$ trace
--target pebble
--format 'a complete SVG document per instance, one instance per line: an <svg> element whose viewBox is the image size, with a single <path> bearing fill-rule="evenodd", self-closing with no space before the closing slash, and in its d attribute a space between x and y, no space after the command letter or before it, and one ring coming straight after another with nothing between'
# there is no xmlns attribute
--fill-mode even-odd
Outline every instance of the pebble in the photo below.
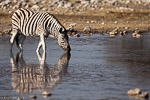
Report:
<svg viewBox="0 0 150 100"><path fill-rule="evenodd" d="M90 32L91 31L91 27L89 26L85 26L83 30L85 32Z"/></svg>
<svg viewBox="0 0 150 100"><path fill-rule="evenodd" d="M138 95L139 98L148 98L149 96L148 92L143 92L143 93Z"/></svg>
<svg viewBox="0 0 150 100"><path fill-rule="evenodd" d="M104 25L106 23L103 22L100 24Z"/></svg>
<svg viewBox="0 0 150 100"><path fill-rule="evenodd" d="M35 4L37 4L42 1L40 0L33 0L31 1Z"/></svg>
<svg viewBox="0 0 150 100"><path fill-rule="evenodd" d="M123 34L126 35L127 33L127 31L123 31Z"/></svg>
<svg viewBox="0 0 150 100"><path fill-rule="evenodd" d="M141 36L142 35L138 34L137 33L136 38L140 38Z"/></svg>
<svg viewBox="0 0 150 100"><path fill-rule="evenodd" d="M108 35L112 38L114 38L116 36L112 34Z"/></svg>
<svg viewBox="0 0 150 100"><path fill-rule="evenodd" d="M74 27L78 24L76 23L71 23L69 26L73 28Z"/></svg>
<svg viewBox="0 0 150 100"><path fill-rule="evenodd" d="M42 91L42 96L45 97L51 96L52 94L46 91L44 91L43 93Z"/></svg>
<svg viewBox="0 0 150 100"><path fill-rule="evenodd" d="M115 21L114 24L117 24L118 22L119 21Z"/></svg>
<svg viewBox="0 0 150 100"><path fill-rule="evenodd" d="M128 95L139 95L141 92L142 91L138 88L134 89L132 89L128 91L127 92Z"/></svg>
<svg viewBox="0 0 150 100"><path fill-rule="evenodd" d="M36 99L38 97L35 95L30 95L31 100L32 99Z"/></svg>
<svg viewBox="0 0 150 100"><path fill-rule="evenodd" d="M113 31L109 32L109 35L117 35L118 33L118 28L114 29Z"/></svg>
<svg viewBox="0 0 150 100"><path fill-rule="evenodd" d="M143 94L139 88L135 88L137 89L132 89L128 91L127 92L128 95L134 98L142 98L142 100L143 100L144 97L144 100L146 99L146 100L150 97L149 96L148 92L143 92Z"/></svg>
<svg viewBox="0 0 150 100"><path fill-rule="evenodd" d="M45 8L41 9L44 11L48 11L48 8L43 7Z"/></svg>
<svg viewBox="0 0 150 100"><path fill-rule="evenodd" d="M91 3L95 3L95 4L99 2L101 0L90 0Z"/></svg>
<svg viewBox="0 0 150 100"><path fill-rule="evenodd" d="M65 8L73 7L74 6L73 3L68 3L64 5L64 9Z"/></svg>
<svg viewBox="0 0 150 100"><path fill-rule="evenodd" d="M137 31L135 31L132 35L133 37L140 38L141 37L140 33L139 35Z"/></svg>
<svg viewBox="0 0 150 100"><path fill-rule="evenodd" d="M33 5L31 9L36 10L34 11L39 11L40 9L41 8L37 5Z"/></svg>
<svg viewBox="0 0 150 100"><path fill-rule="evenodd" d="M84 5L91 3L89 1L85 0L80 0L81 2L81 4L86 4Z"/></svg>
<svg viewBox="0 0 150 100"><path fill-rule="evenodd" d="M58 2L58 8L60 8L64 6L64 2L60 1L62 2Z"/></svg>
<svg viewBox="0 0 150 100"><path fill-rule="evenodd" d="M4 100L9 99L9 96L5 95L7 96L2 96L0 97Z"/></svg>
<svg viewBox="0 0 150 100"><path fill-rule="evenodd" d="M129 27L125 27L126 30L130 28Z"/></svg>
<svg viewBox="0 0 150 100"><path fill-rule="evenodd" d="M74 34L74 38L75 36L77 38L81 36L78 34Z"/></svg>
<svg viewBox="0 0 150 100"><path fill-rule="evenodd" d="M124 35L123 31L120 31L120 34L121 36Z"/></svg>
<svg viewBox="0 0 150 100"><path fill-rule="evenodd" d="M11 4L12 3L11 0L6 0L5 3L6 4Z"/></svg>

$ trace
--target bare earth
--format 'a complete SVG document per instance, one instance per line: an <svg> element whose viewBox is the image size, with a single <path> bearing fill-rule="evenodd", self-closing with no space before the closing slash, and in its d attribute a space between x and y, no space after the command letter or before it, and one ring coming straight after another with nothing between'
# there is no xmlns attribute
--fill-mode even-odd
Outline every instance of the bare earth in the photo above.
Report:
<svg viewBox="0 0 150 100"><path fill-rule="evenodd" d="M150 31L150 10L148 9L134 9L133 11L129 9L117 10L116 8L110 7L112 8L107 8L91 11L93 10L87 10L83 13L73 12L75 13L69 12L65 14L55 14L55 12L50 12L55 15L58 19L66 28L71 26L71 25L75 26L73 28L78 31L83 31L83 29L87 26L91 28L91 32L109 32L117 28L121 31L127 31L134 32L132 31L145 32L145 31L148 32ZM0 15L0 35L9 34L8 32L11 28L11 18L12 14L9 14L1 12Z"/></svg>

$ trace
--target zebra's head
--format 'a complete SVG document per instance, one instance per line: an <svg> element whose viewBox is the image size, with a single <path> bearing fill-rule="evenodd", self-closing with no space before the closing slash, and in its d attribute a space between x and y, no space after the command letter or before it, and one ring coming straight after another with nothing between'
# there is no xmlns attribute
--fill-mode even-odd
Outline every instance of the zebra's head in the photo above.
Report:
<svg viewBox="0 0 150 100"><path fill-rule="evenodd" d="M64 30L61 28L60 27L58 38L58 44L63 50L68 51L70 52L71 50L69 43L69 39L67 34L68 32L68 31L64 29Z"/></svg>

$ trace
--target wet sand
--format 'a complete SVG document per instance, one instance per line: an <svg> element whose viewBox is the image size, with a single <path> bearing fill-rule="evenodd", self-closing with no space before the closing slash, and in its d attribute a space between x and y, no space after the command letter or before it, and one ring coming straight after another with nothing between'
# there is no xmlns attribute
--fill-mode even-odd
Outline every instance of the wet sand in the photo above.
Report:
<svg viewBox="0 0 150 100"><path fill-rule="evenodd" d="M118 34L115 38L111 38L106 34L103 35L97 34L90 36L85 36L83 35L79 38L70 37L70 44L72 49L70 59L66 59L67 56L63 56L64 52L57 44L57 40L48 37L47 44L47 53L45 63L47 63L42 65L48 66L40 69L42 62L40 62L37 55L35 51L38 44L38 38L26 38L24 45L24 49L22 57L19 58L18 62L18 67L14 67L14 63L10 62L12 56L9 51L9 36L4 36L0 37L0 66L1 70L0 75L0 95L1 99L6 98L20 98L26 100L30 98L30 95L36 95L38 100L50 100L80 100L78 99L87 100L135 100L135 98L129 97L127 94L127 90L135 88L139 88L143 91L147 91L150 92L150 85L149 87L150 79L149 75L150 71L150 49L149 45L150 39L150 33L146 33L140 38L133 38L131 34L126 35L121 37ZM41 95L42 91L46 91L52 94L52 95L46 98ZM18 58L16 58L18 50L14 45L13 51L14 61ZM21 63L25 61L25 64ZM25 88L22 86L28 86Z"/></svg>

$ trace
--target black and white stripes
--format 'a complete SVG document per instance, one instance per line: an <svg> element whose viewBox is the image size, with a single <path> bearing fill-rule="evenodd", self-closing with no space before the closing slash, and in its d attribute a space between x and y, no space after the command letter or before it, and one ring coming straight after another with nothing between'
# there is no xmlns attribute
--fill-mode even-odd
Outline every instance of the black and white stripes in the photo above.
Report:
<svg viewBox="0 0 150 100"><path fill-rule="evenodd" d="M42 46L43 48L44 53L46 49L45 41L46 39L50 34L54 36L58 39L58 43L60 47L61 47L65 50L71 50L69 44L67 33L68 32L61 24L56 18L56 17L48 13L38 12L34 12L27 9L25 9L21 8L14 13L12 17L12 36L10 40L11 45L11 49L12 51L12 47L15 40L18 45L18 46L22 51L22 47L23 41L24 41L26 36L40 36L40 41L37 49L37 53L41 47Z"/></svg>

